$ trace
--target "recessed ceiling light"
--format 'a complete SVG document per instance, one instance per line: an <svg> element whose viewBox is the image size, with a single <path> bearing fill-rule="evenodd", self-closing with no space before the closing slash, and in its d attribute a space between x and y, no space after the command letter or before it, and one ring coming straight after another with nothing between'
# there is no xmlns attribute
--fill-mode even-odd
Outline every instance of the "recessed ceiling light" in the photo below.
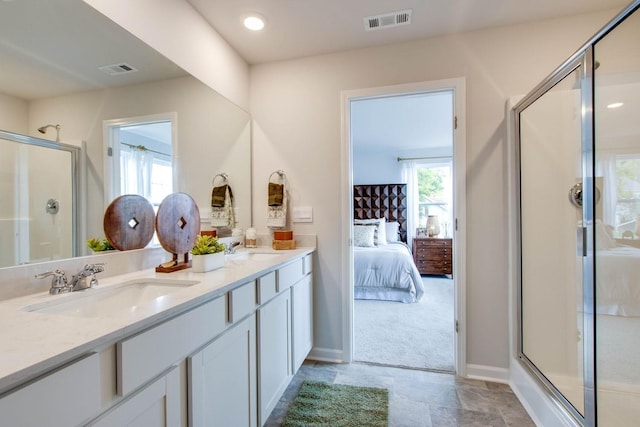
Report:
<svg viewBox="0 0 640 427"><path fill-rule="evenodd" d="M263 29L265 25L265 19L260 16L256 14L251 14L253 15L246 16L243 21L244 26L248 29L254 31L259 31Z"/></svg>
<svg viewBox="0 0 640 427"><path fill-rule="evenodd" d="M612 109L618 108L624 105L624 103L620 102L615 102L617 103L612 103L608 105L607 104L607 108Z"/></svg>

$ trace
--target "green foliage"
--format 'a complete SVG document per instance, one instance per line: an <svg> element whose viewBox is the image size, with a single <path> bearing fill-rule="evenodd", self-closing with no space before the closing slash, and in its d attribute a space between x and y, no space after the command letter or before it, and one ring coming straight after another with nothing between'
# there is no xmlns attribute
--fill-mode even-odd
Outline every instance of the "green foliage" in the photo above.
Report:
<svg viewBox="0 0 640 427"><path fill-rule="evenodd" d="M191 249L190 253L193 255L200 255L211 254L225 251L225 245L219 242L219 238L207 235L198 235L196 239L194 247Z"/></svg>
<svg viewBox="0 0 640 427"><path fill-rule="evenodd" d="M418 168L418 188L421 202L427 201L426 197L435 198L441 194L444 189L443 182L443 177L440 171L432 168Z"/></svg>
<svg viewBox="0 0 640 427"><path fill-rule="evenodd" d="M107 251L108 250L113 250L115 249L111 244L106 238L91 238L87 240L87 246L95 252Z"/></svg>

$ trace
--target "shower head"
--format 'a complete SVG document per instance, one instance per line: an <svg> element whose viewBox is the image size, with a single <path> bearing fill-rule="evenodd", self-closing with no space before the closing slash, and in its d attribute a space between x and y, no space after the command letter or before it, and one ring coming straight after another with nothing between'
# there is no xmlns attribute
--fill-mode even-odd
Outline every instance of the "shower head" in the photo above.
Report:
<svg viewBox="0 0 640 427"><path fill-rule="evenodd" d="M40 133L45 134L48 127L53 127L57 130L61 129L60 128L60 125L54 125L48 124L50 125L47 125L40 127L37 129Z"/></svg>
<svg viewBox="0 0 640 427"><path fill-rule="evenodd" d="M54 125L50 124L37 128L39 133L45 134L47 130L47 128L51 127L56 129L57 133L56 138L57 143L59 141L59 137L60 125L58 124Z"/></svg>

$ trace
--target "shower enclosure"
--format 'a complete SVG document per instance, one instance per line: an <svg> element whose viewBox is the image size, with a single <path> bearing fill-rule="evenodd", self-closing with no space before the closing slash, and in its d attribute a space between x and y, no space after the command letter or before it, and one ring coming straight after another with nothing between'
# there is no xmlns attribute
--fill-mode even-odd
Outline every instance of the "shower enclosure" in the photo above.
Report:
<svg viewBox="0 0 640 427"><path fill-rule="evenodd" d="M0 267L6 267L29 263L68 258L79 255L81 234L78 224L79 212L79 180L81 151L79 147L8 132L0 131L0 196L2 200L0 204Z"/></svg>
<svg viewBox="0 0 640 427"><path fill-rule="evenodd" d="M636 426L640 419L640 245L640 49L640 0L636 0L551 75L514 107L518 169L519 228L518 347L520 360L568 415L567 422L587 426Z"/></svg>

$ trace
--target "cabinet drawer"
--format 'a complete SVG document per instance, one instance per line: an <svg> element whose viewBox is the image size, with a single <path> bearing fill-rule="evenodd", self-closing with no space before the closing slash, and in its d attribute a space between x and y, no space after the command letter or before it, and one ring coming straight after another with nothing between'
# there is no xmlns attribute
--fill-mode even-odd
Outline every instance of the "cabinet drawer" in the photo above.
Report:
<svg viewBox="0 0 640 427"><path fill-rule="evenodd" d="M416 266L421 274L436 274L441 275L448 274L452 274L452 265L451 261L435 261L431 260L427 261L417 261Z"/></svg>
<svg viewBox="0 0 640 427"><path fill-rule="evenodd" d="M231 291L229 294L230 302L229 300L230 311L228 320L232 323L242 319L253 312L256 306L256 285L254 280Z"/></svg>
<svg viewBox="0 0 640 427"><path fill-rule="evenodd" d="M434 249L426 251L422 250L417 251L415 255L416 259L423 259L427 260L432 259L450 259L452 255L452 251L448 249L438 248L439 249Z"/></svg>
<svg viewBox="0 0 640 427"><path fill-rule="evenodd" d="M204 343L211 340L225 329L227 325L227 306L225 297L219 297L186 313L121 342L117 346L117 391L119 395L125 395L137 388L185 357Z"/></svg>
<svg viewBox="0 0 640 427"><path fill-rule="evenodd" d="M303 275L306 275L312 272L313 267L312 266L312 255L310 254L303 258Z"/></svg>
<svg viewBox="0 0 640 427"><path fill-rule="evenodd" d="M433 238L429 239L415 239L416 247L435 248L450 248L452 243L451 239L444 239Z"/></svg>
<svg viewBox="0 0 640 427"><path fill-rule="evenodd" d="M303 277L304 275L303 259L298 259L293 262L279 269L277 278L278 288L278 292L282 291L289 288Z"/></svg>
<svg viewBox="0 0 640 427"><path fill-rule="evenodd" d="M88 419L98 414L101 406L100 397L100 371L98 354L95 353L43 377L32 383L12 393L0 398L0 425L7 426L70 426L83 424Z"/></svg>
<svg viewBox="0 0 640 427"><path fill-rule="evenodd" d="M276 295L277 295L277 286L276 275L275 271L265 275L261 277L257 280L258 292L258 304L264 304Z"/></svg>

